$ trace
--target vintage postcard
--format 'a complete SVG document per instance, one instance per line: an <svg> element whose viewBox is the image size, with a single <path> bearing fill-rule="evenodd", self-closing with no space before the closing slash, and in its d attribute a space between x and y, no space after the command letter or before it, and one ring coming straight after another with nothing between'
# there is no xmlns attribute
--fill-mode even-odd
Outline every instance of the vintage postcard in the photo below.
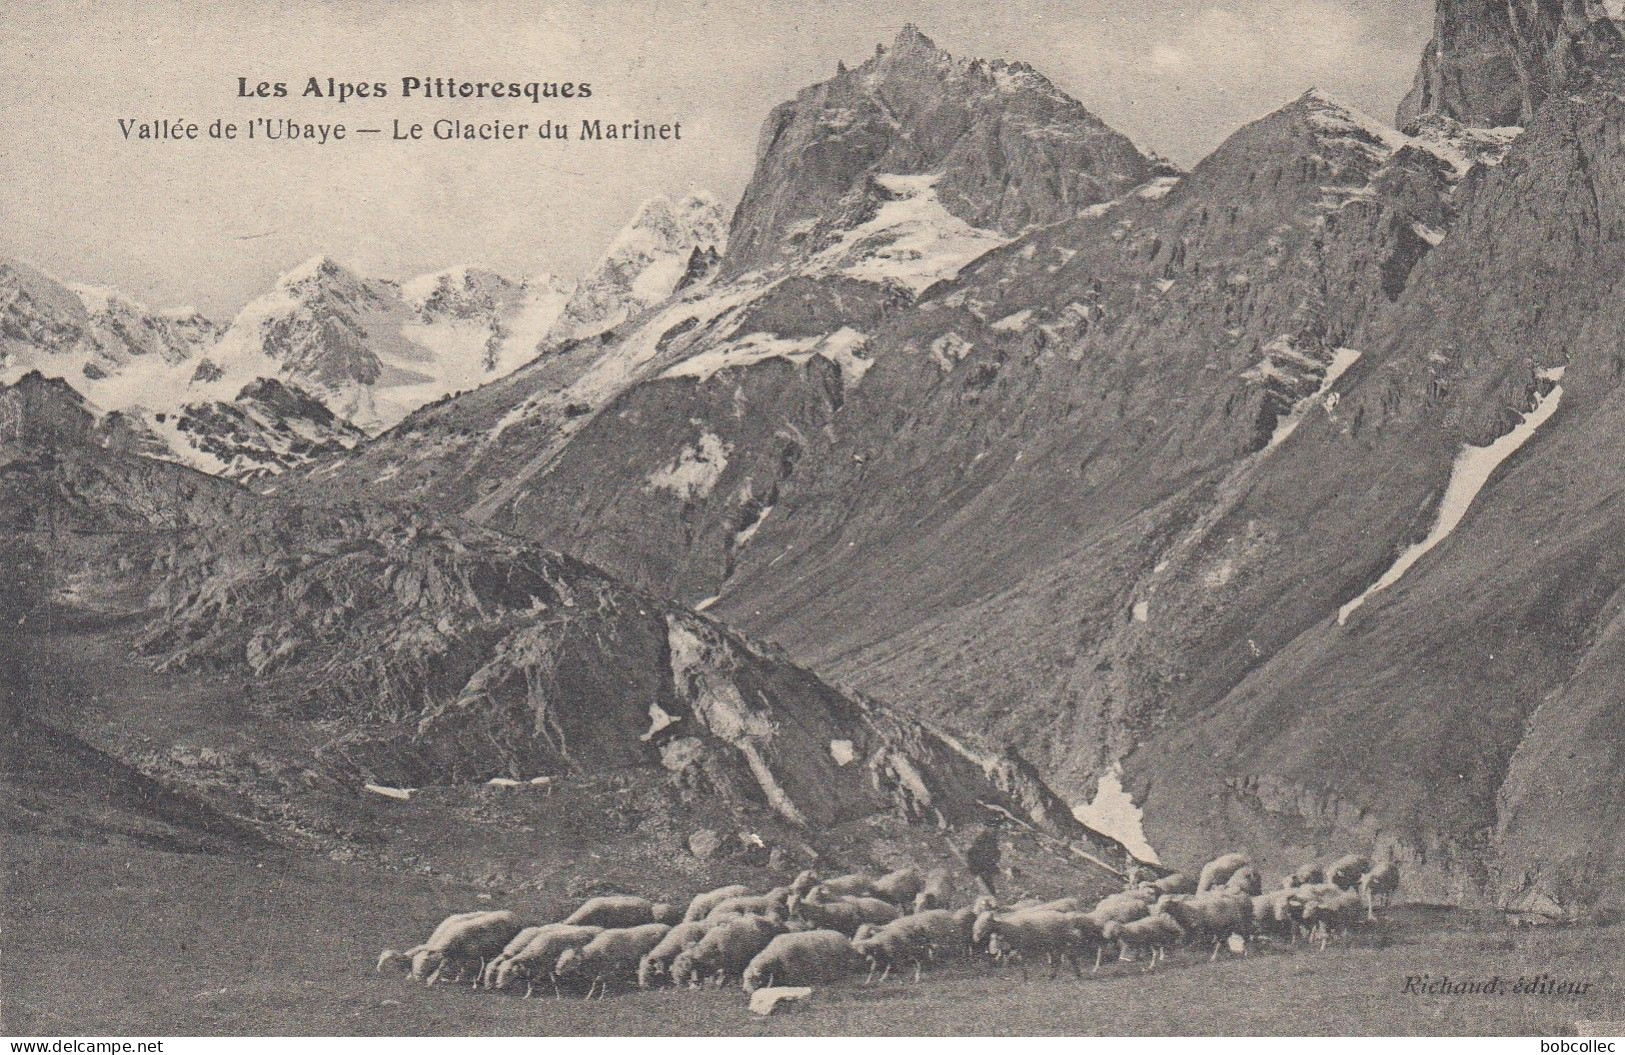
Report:
<svg viewBox="0 0 1625 1055"><path fill-rule="evenodd" d="M1625 1006L1625 17L1603 0L13 0L0 9L0 857L0 1028L17 1052L160 1052L156 1038L662 1036L1543 1037L1555 1052L1613 1052Z"/></svg>

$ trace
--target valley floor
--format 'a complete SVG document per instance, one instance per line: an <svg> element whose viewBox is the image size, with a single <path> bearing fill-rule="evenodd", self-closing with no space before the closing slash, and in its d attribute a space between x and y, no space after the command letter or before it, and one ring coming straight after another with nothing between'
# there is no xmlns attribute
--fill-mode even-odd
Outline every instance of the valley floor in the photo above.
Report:
<svg viewBox="0 0 1625 1055"><path fill-rule="evenodd" d="M1625 932L1619 927L1514 931L1478 928L1456 915L1406 912L1350 949L1277 951L1213 964L1189 953L1152 975L1118 964L1081 980L961 967L932 972L923 983L845 984L822 988L809 1008L765 1020L751 1015L739 989L619 994L602 1001L524 999L455 987L426 988L371 970L379 947L426 929L444 913L478 903L476 892L441 880L267 851L180 853L114 842L101 845L30 831L4 834L5 968L0 980L1 1030L14 1034L686 1035L691 1034L1549 1034L1572 1032L1576 1021L1625 1019ZM1592 983L1585 997L1500 996L1422 997L1404 994L1407 975L1468 979L1541 975Z"/></svg>

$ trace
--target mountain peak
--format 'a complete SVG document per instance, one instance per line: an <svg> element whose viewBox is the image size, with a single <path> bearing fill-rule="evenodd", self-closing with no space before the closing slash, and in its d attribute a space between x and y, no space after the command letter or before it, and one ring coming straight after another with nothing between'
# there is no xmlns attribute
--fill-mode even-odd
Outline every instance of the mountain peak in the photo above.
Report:
<svg viewBox="0 0 1625 1055"><path fill-rule="evenodd" d="M1081 208L1118 197L1150 176L1151 163L1126 139L1028 65L950 56L912 24L861 66L809 87L771 112L760 137L757 168L734 216L724 270L732 274L770 267L828 241L808 233L834 216L864 214L862 197L876 175L938 175L942 203L957 218L980 228L1011 235L1034 225L1070 218Z"/></svg>
<svg viewBox="0 0 1625 1055"><path fill-rule="evenodd" d="M1448 116L1471 128L1525 125L1547 96L1581 82L1603 64L1618 56L1625 42L1602 0L1437 0L1434 36L1426 46L1413 88L1400 105L1395 124L1404 129L1421 118L1435 114Z"/></svg>

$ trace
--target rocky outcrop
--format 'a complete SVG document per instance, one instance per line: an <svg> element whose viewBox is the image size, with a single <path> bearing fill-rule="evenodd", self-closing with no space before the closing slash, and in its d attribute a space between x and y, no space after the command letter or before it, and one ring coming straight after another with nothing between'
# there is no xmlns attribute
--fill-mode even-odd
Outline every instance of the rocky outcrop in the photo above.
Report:
<svg viewBox="0 0 1625 1055"><path fill-rule="evenodd" d="M1600 0L1439 0L1434 36L1425 49L1414 87L1401 104L1395 124L1403 128L1430 114L1446 115L1466 125L1487 127L1525 125L1548 97L1586 80L1597 66L1616 59L1623 40Z"/></svg>
<svg viewBox="0 0 1625 1055"><path fill-rule="evenodd" d="M942 50L916 28L908 25L870 60L809 89L773 110L761 132L755 173L733 217L724 268L734 275L824 247L846 223L825 220L859 211L869 176L939 174L938 193L947 211L974 227L1016 233L1026 226L1069 218L1090 205L1114 198L1155 174L1154 165L1131 144L1027 64L957 58Z"/></svg>

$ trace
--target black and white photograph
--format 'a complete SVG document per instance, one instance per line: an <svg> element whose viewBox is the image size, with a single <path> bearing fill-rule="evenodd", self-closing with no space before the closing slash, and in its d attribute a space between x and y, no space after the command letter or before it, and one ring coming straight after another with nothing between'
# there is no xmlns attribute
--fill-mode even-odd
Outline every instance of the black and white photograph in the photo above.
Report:
<svg viewBox="0 0 1625 1055"><path fill-rule="evenodd" d="M255 1038L970 1037L1520 1038L1525 1052L1613 1053L1625 1028L1625 0L12 0L0 7L0 1025L9 1052L203 1053Z"/></svg>

